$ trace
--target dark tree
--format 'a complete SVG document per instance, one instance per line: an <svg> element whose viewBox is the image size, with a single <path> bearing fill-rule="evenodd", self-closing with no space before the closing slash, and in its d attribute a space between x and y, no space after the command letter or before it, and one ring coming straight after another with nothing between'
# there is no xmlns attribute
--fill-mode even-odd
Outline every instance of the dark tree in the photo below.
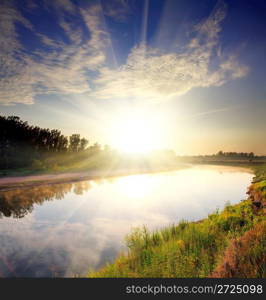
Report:
<svg viewBox="0 0 266 300"><path fill-rule="evenodd" d="M87 139L83 138L80 140L80 144L79 151L84 151L86 148L88 144L89 143Z"/></svg>
<svg viewBox="0 0 266 300"><path fill-rule="evenodd" d="M80 138L80 134L72 134L69 139L69 150L72 152L78 152L80 144L81 139Z"/></svg>
<svg viewBox="0 0 266 300"><path fill-rule="evenodd" d="M18 116L7 116L9 117L0 116L0 168L5 169L29 166L34 160L38 160L45 155L56 153L76 152L85 150L88 142L85 138L81 138L79 134L74 134L70 137L69 142L67 137L62 134L58 129L46 129L35 126L31 126L26 122L22 121Z"/></svg>

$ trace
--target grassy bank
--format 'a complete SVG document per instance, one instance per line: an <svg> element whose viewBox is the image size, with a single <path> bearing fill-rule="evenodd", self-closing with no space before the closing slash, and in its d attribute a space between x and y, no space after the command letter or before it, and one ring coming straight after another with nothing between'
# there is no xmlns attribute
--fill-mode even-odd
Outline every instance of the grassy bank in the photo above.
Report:
<svg viewBox="0 0 266 300"><path fill-rule="evenodd" d="M263 209L263 205L255 205L251 194L250 198L235 205L227 205L222 212L216 211L200 222L189 222L183 221L176 225L170 226L150 233L145 227L137 229L126 237L128 252L120 255L114 262L105 266L100 270L89 273L88 277L266 277L266 220ZM265 195L266 184L266 165L254 167L255 177L250 189L263 192L262 203Z"/></svg>

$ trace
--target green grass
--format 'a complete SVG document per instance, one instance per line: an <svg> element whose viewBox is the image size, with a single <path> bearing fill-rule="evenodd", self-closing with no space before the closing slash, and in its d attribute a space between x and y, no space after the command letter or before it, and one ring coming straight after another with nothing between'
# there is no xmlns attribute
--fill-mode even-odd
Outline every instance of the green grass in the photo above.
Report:
<svg viewBox="0 0 266 300"><path fill-rule="evenodd" d="M5 176L25 176L30 175L53 174L69 172L81 171L96 170L100 170L104 168L108 168L111 163L114 163L114 160L108 159L101 153L96 155L92 155L90 156L86 153L73 153L55 154L47 154L47 155L39 159L33 159L31 165L30 163L27 167L19 168L0 169L0 177Z"/></svg>
<svg viewBox="0 0 266 300"><path fill-rule="evenodd" d="M113 263L109 263L98 271L93 271L88 274L89 277L205 277L217 276L219 273L221 277L233 277L235 273L237 277L261 277L266 276L265 266L265 254L266 250L265 239L265 232L266 223L262 208L255 213L252 204L252 200L246 200L234 205L227 205L222 212L217 211L211 214L204 220L197 222L189 222L183 221L176 225L172 225L152 232L148 231L145 227L136 229L126 237L127 253L121 253ZM265 186L266 165L256 167L255 171L255 176L253 182L255 188L264 190ZM239 253L243 253L242 260L237 257L237 252L233 258L232 253L236 253L231 249L239 249ZM249 272L245 273L243 266L247 263ZM260 237L255 236L256 232L262 232ZM222 270L225 264L230 270ZM226 259L233 264L226 264Z"/></svg>
<svg viewBox="0 0 266 300"><path fill-rule="evenodd" d="M266 164L263 164L263 165L255 167L254 168L255 175L256 175L253 180L252 184L250 188L256 191L256 192L260 192L262 196L266 198Z"/></svg>

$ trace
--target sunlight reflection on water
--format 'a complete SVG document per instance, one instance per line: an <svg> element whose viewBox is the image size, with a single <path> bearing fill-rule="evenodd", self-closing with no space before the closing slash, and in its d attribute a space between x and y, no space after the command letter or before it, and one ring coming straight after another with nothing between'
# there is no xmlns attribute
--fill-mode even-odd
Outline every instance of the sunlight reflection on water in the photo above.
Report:
<svg viewBox="0 0 266 300"><path fill-rule="evenodd" d="M0 276L27 276L31 277L84 275L91 268L99 267L107 261L112 260L124 247L123 237L134 227L145 225L151 229L158 228L183 219L192 220L198 220L205 217L217 208L222 208L226 202L236 203L246 198L246 190L253 176L247 171L242 169L219 166L195 166L190 168L167 173L147 174L72 183L39 186L32 188L9 191L0 193L0 249Z"/></svg>

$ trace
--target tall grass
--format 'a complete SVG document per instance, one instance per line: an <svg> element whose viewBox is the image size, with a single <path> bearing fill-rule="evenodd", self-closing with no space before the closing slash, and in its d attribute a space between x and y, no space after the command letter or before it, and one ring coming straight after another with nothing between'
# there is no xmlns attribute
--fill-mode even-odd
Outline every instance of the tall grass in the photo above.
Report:
<svg viewBox="0 0 266 300"><path fill-rule="evenodd" d="M146 227L136 229L126 237L128 252L119 256L114 262L105 266L99 270L89 273L88 277L266 277L266 220L265 216L266 190L266 164L253 167L255 174L252 185L248 188L256 194L249 193L250 198L235 205L227 204L222 212L216 211L200 222L189 222L183 221L176 225L172 225L152 232L148 231ZM254 201L260 201L261 205L254 206Z"/></svg>
<svg viewBox="0 0 266 300"><path fill-rule="evenodd" d="M264 217L260 214L256 215L253 214L250 201L246 200L236 205L227 205L221 213L217 211L200 222L195 223L182 221L177 225L169 226L152 232L148 231L145 227L136 229L126 237L126 242L128 249L127 254L120 255L113 263L107 265L98 271L89 273L89 277L208 277L214 270L218 263L222 260L225 249L229 245L231 240L241 236L263 220Z"/></svg>

